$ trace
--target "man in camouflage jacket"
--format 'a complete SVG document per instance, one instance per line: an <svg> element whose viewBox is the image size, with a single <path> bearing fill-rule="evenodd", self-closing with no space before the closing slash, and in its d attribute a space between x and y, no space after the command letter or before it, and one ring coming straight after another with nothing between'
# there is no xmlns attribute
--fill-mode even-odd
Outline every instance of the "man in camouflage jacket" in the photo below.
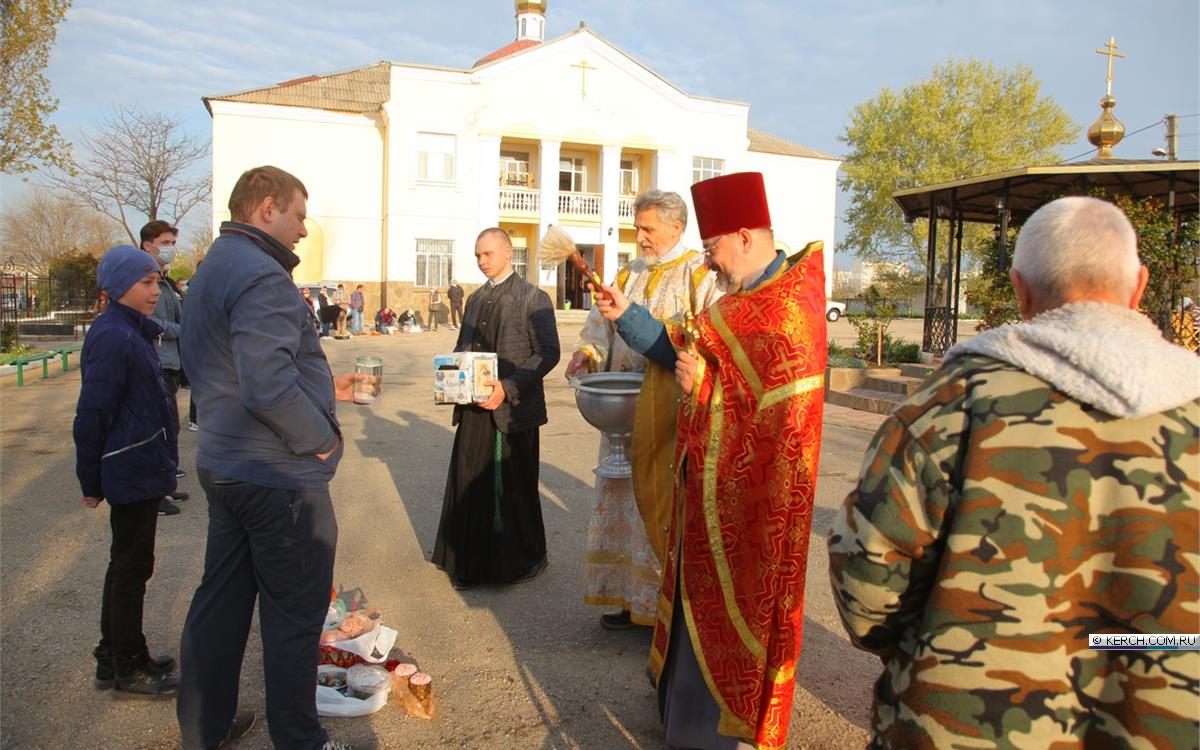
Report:
<svg viewBox="0 0 1200 750"><path fill-rule="evenodd" d="M867 453L860 482L829 534L831 581L842 619L855 645L880 655L885 667L873 691L872 748L1081 747L1196 748L1200 734L1200 652L1089 650L1089 633L1200 633L1200 446L1200 364L1194 355L1168 343L1136 309L1147 280L1127 218L1112 205L1088 198L1065 198L1046 205L1030 218L1019 235L1011 275L1025 322L989 331L952 349L939 370L883 424Z"/></svg>

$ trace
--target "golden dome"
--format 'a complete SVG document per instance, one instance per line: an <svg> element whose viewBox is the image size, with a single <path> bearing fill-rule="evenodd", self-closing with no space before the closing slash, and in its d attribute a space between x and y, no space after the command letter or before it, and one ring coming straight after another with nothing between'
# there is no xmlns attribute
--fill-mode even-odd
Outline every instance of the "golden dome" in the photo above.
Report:
<svg viewBox="0 0 1200 750"><path fill-rule="evenodd" d="M533 12L545 15L547 8L547 0L515 0L515 10L517 14Z"/></svg>
<svg viewBox="0 0 1200 750"><path fill-rule="evenodd" d="M1098 158L1111 158L1113 154L1112 148L1123 139L1125 131L1124 125L1111 113L1117 99L1107 94L1100 101L1103 112L1098 120L1089 127L1087 134L1088 140L1099 149Z"/></svg>

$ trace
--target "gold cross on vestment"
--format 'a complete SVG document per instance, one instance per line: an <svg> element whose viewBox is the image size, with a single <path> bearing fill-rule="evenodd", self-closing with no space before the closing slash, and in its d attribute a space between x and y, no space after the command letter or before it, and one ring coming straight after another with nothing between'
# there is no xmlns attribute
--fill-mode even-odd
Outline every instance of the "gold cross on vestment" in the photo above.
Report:
<svg viewBox="0 0 1200 750"><path fill-rule="evenodd" d="M1116 51L1117 47L1115 41L1115 37L1111 37L1106 43L1104 49L1099 49L1095 50L1097 53L1108 56L1106 80L1106 95L1111 96L1112 80L1113 58L1115 57L1124 59L1126 56Z"/></svg>
<svg viewBox="0 0 1200 750"><path fill-rule="evenodd" d="M595 66L590 66L585 58L578 64L572 64L571 67L581 69L581 100L586 100L586 74L588 70L596 70Z"/></svg>

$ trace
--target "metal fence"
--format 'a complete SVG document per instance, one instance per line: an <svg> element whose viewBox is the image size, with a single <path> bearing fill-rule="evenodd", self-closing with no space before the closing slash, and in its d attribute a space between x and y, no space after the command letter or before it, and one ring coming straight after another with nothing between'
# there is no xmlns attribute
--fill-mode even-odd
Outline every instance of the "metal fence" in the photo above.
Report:
<svg viewBox="0 0 1200 750"><path fill-rule="evenodd" d="M0 272L0 329L6 346L16 345L24 337L80 338L84 328L98 313L98 290L76 279Z"/></svg>

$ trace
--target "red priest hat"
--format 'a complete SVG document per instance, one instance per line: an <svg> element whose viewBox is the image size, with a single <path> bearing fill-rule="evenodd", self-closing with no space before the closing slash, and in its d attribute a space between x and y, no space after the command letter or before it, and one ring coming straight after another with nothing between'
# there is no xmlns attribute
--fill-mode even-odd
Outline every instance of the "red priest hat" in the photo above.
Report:
<svg viewBox="0 0 1200 750"><path fill-rule="evenodd" d="M741 229L753 229L771 227L771 222L762 174L757 172L743 172L719 176L693 184L691 190L700 237L706 239L735 232Z"/></svg>

